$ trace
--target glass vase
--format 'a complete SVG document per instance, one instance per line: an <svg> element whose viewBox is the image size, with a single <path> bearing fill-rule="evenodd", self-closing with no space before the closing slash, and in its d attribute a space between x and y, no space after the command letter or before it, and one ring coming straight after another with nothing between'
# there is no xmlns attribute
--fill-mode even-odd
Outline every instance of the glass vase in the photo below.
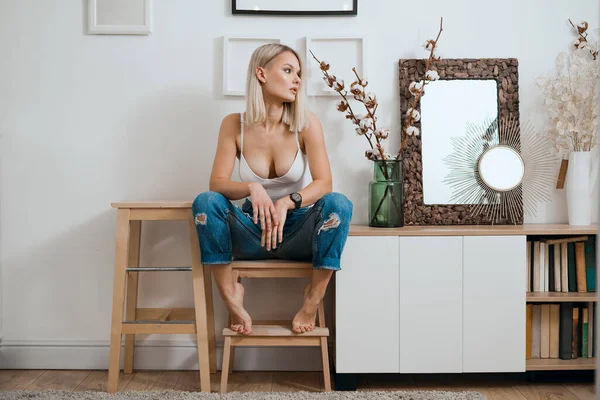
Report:
<svg viewBox="0 0 600 400"><path fill-rule="evenodd" d="M373 162L374 164L374 170L373 179L369 184L369 226L374 227L400 227L404 226L404 196L403 187L402 164L402 160L377 160Z"/></svg>

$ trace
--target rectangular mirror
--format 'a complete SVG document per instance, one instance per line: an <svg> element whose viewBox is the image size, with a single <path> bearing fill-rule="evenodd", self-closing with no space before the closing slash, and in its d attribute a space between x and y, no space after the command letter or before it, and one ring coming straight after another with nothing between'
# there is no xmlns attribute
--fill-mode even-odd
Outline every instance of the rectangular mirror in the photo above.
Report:
<svg viewBox="0 0 600 400"><path fill-rule="evenodd" d="M494 213L502 197L490 189L489 183L484 183L478 171L482 155L487 150L498 144L511 142L515 148L520 149L519 126L519 81L518 60L514 58L454 59L441 58L429 66L428 59L400 59L399 64L400 108L401 125L405 123L407 110L414 107L420 114L420 120L411 122L421 133L416 136L407 136L403 153L404 211L405 225L448 225L521 224L524 217L511 218L504 209ZM424 88L424 94L417 103L409 87L414 82L422 82L427 69L437 71L440 80L427 83ZM514 122L515 130L498 129L498 122L509 119ZM522 195L515 192L513 209L522 209Z"/></svg>
<svg viewBox="0 0 600 400"><path fill-rule="evenodd" d="M450 172L449 163L454 161L448 158L453 156L455 149L451 140L465 137L470 124L480 127L487 121L496 120L498 116L498 90L496 80L491 79L483 80L439 80L427 84L425 88L425 94L421 99L421 117L423 198L424 204L459 204L452 197L453 189L445 180ZM491 127L492 141L498 142L497 123ZM481 188L481 196L474 196L472 201L466 204L478 204L477 198L484 197L484 192Z"/></svg>

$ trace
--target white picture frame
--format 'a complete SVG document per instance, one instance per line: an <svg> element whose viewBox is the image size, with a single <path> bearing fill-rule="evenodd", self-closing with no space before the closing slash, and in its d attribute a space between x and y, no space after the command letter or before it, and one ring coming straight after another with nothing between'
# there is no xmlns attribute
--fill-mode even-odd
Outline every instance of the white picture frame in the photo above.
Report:
<svg viewBox="0 0 600 400"><path fill-rule="evenodd" d="M306 72L305 85L306 92L308 96L320 96L329 97L338 96L340 95L331 88L329 88L323 79L324 77L319 65L313 57L311 50L320 61L326 61L331 67L330 74L336 75L337 78L344 80L346 87L349 91L350 83L357 79L352 70L354 66L362 78L365 78L367 74L366 62L367 58L367 49L365 36L326 36L314 37L306 37L306 43L305 68Z"/></svg>
<svg viewBox="0 0 600 400"><path fill-rule="evenodd" d="M272 37L238 36L223 36L223 95L228 96L245 96L245 87L247 75L248 64L253 51L260 46L269 43L281 43L281 39Z"/></svg>
<svg viewBox="0 0 600 400"><path fill-rule="evenodd" d="M107 35L149 35L152 31L152 0L88 0L88 34Z"/></svg>

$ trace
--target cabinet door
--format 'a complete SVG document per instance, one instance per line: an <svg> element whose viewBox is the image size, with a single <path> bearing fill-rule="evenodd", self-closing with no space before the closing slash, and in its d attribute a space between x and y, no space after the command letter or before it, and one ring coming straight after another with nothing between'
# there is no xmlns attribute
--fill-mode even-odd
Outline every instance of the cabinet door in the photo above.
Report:
<svg viewBox="0 0 600 400"><path fill-rule="evenodd" d="M464 238L464 302L463 315L464 319L463 372L525 372L526 298L526 236L474 236Z"/></svg>
<svg viewBox="0 0 600 400"><path fill-rule="evenodd" d="M400 373L448 373L461 372L462 366L462 237L401 237L399 246L400 280Z"/></svg>
<svg viewBox="0 0 600 400"><path fill-rule="evenodd" d="M398 282L398 237L367 237L349 236L341 260L341 271L336 273L336 292L335 296L336 308L336 372L341 373L353 373L370 372L395 373L399 372L399 339L398 335L399 313Z"/></svg>

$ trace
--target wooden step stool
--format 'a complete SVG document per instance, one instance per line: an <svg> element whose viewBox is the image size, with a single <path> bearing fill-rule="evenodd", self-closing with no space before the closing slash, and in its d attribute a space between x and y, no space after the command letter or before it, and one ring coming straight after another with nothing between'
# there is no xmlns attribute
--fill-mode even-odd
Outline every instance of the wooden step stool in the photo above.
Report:
<svg viewBox="0 0 600 400"><path fill-rule="evenodd" d="M251 335L240 334L228 328L223 329L223 334L225 338L221 376L221 393L226 393L228 377L232 370L234 358L234 348L241 346L266 346L270 347L283 346L315 346L321 348L324 385L325 391L331 391L330 376L327 339L329 335L329 329L325 326L325 322L323 301L321 300L318 309L318 326L313 331L300 334L293 332L291 321L254 321ZM236 280L240 282L241 278L289 278L312 277L312 263L293 262L280 260L265 260L263 261L233 261L232 266Z"/></svg>
<svg viewBox="0 0 600 400"><path fill-rule="evenodd" d="M112 318L108 380L107 391L112 394L117 391L120 369L121 339L125 333L124 373L132 373L135 338L135 334L196 334L197 342L201 391L210 393L210 372L217 373L213 306L210 268L202 268L196 228L191 210L192 202L143 202L111 203L112 208L117 208L117 219ZM142 222L151 220L170 221L176 220L189 221L189 227L192 267L167 267L149 268L139 267ZM194 308L137 308L138 276L139 272L153 272L156 271L192 271L193 285Z"/></svg>

